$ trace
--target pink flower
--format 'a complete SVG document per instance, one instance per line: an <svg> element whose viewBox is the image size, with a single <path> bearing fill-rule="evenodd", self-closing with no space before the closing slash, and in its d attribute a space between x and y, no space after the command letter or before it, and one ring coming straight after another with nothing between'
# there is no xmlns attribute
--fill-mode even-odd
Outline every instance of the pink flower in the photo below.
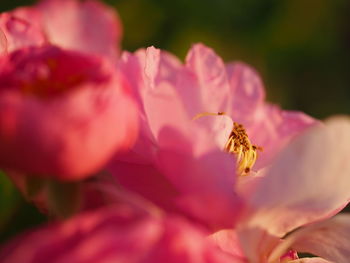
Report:
<svg viewBox="0 0 350 263"><path fill-rule="evenodd" d="M217 248L214 243L206 238L206 231L182 218L175 216L165 216L161 214L143 212L125 205L109 207L92 212L79 215L63 223L58 223L32 231L18 237L4 247L0 253L2 263L36 263L53 262L58 263L63 262L86 263L90 262L99 263L115 262L134 263L162 263L166 262L171 263L236 263L235 258Z"/></svg>
<svg viewBox="0 0 350 263"><path fill-rule="evenodd" d="M350 255L350 245L349 241L350 229L350 214L344 214L330 218L338 213L350 200L350 163L348 159L350 152L350 119L337 118L326 122L325 126L317 126L295 139L278 157L274 163L259 176L248 178L246 182L240 182L238 191L244 200L245 208L243 214L234 230L226 230L216 233L213 237L221 248L225 251L242 258L243 262L260 263L291 262L295 263L300 262L331 262L344 263L348 262ZM322 259L302 259L293 261L296 257L296 252L306 252L324 258Z"/></svg>
<svg viewBox="0 0 350 263"><path fill-rule="evenodd" d="M315 123L313 119L300 112L281 111L277 106L264 102L264 90L260 79L253 69L241 63L226 64L210 49L198 43L189 52L184 65L176 58L170 54L151 47L146 50L139 50L135 54L125 53L121 56L120 67L140 104L141 134L136 145L128 156L122 156L109 167L123 186L142 195L170 211L180 210L215 227L232 226L238 214L240 201L233 189L239 173L253 173L271 162L276 154L296 135ZM249 151L233 147L232 130L241 129L240 136L249 142ZM255 145L262 147L263 151L259 151ZM259 158L253 167L257 154ZM231 137L231 147L229 142Z"/></svg>
<svg viewBox="0 0 350 263"><path fill-rule="evenodd" d="M91 0L86 1L70 0L45 0L32 7L25 7L16 9L11 12L1 14L0 19L0 27L4 33L7 44L5 40L0 41L0 46L3 50L12 51L23 46L34 45L40 45L46 42L68 49L76 50L81 52L102 55L112 60L117 59L122 32L120 20L114 10L97 1Z"/></svg>
<svg viewBox="0 0 350 263"><path fill-rule="evenodd" d="M135 106L128 93L124 88L112 65L97 57L84 55L71 51L64 51L58 48L50 46L20 49L0 58L0 166L3 168L41 176L54 176L61 179L69 180L85 177L95 172L108 161L115 152L123 150L131 146L136 138L137 126L136 111Z"/></svg>

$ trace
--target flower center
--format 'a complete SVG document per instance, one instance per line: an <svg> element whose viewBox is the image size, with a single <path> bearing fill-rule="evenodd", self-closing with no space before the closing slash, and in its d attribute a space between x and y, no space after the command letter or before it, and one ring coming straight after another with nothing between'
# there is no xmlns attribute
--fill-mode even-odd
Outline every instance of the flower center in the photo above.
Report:
<svg viewBox="0 0 350 263"><path fill-rule="evenodd" d="M262 148L252 144L249 139L248 135L245 129L242 124L239 124L233 121L233 128L225 145L224 150L229 153L237 155L237 162L238 166L237 168L239 175L248 175L256 161L257 157L257 150L262 151Z"/></svg>
<svg viewBox="0 0 350 263"><path fill-rule="evenodd" d="M228 153L237 155L237 170L238 174L244 176L249 174L258 157L257 150L262 151L263 148L252 144L249 139L248 135L243 125L235 122L233 122L233 128L224 147L224 151L228 152ZM205 112L206 113L201 113L196 115L193 120L200 118L204 116L212 115L216 116L225 115L224 112L213 113L209 113Z"/></svg>

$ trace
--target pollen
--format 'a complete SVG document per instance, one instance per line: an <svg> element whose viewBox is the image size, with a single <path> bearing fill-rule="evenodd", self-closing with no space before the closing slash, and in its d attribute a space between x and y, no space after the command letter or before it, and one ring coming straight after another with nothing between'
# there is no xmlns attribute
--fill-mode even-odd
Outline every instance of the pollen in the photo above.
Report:
<svg viewBox="0 0 350 263"><path fill-rule="evenodd" d="M224 147L224 151L230 154L235 154L237 157L237 173L242 176L249 175L257 159L258 155L257 151L262 151L263 148L252 144L245 129L242 124L236 123L238 122L233 122L233 128ZM213 113L207 112L199 113L191 120L195 120L202 117L210 115L215 116L220 116L226 114L223 112Z"/></svg>
<svg viewBox="0 0 350 263"><path fill-rule="evenodd" d="M257 159L258 154L257 153L258 150L262 151L262 148L252 144L249 139L248 135L245 129L242 124L239 124L235 122L233 124L233 128L225 145L224 150L229 153L237 155L237 170L239 175L247 175L249 174Z"/></svg>

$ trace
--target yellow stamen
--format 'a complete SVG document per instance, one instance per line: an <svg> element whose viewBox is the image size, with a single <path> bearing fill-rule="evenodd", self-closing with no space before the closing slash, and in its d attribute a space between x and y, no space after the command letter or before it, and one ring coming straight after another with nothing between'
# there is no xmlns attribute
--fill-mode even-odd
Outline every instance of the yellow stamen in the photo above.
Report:
<svg viewBox="0 0 350 263"><path fill-rule="evenodd" d="M262 151L262 148L252 144L249 139L248 135L245 130L242 124L239 124L233 121L233 128L226 143L224 147L224 151L228 152L228 153L237 155L237 171L239 175L248 175L256 161L257 157L257 150ZM226 114L223 112L213 113L205 112L196 115L193 120L206 116L211 115L215 116L222 115Z"/></svg>

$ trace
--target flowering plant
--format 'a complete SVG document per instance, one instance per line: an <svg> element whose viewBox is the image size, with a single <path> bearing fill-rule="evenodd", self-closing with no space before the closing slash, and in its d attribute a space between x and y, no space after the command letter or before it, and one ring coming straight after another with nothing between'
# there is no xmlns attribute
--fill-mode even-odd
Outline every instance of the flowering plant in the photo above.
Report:
<svg viewBox="0 0 350 263"><path fill-rule="evenodd" d="M115 13L97 1L57 0L44 0L32 7L20 8L0 15L0 166L23 193L54 221L18 236L0 247L0 261L5 263L76 262L119 262L258 263L347 262L350 254L348 214L336 215L350 201L350 165L347 159L350 154L350 120L346 117L335 117L322 123L301 112L281 110L278 106L266 102L263 84L257 72L242 62L225 63L213 50L202 44L195 44L188 53L184 63L168 52L151 47L133 52L119 52L121 26ZM306 252L319 257L299 258L298 252Z"/></svg>

